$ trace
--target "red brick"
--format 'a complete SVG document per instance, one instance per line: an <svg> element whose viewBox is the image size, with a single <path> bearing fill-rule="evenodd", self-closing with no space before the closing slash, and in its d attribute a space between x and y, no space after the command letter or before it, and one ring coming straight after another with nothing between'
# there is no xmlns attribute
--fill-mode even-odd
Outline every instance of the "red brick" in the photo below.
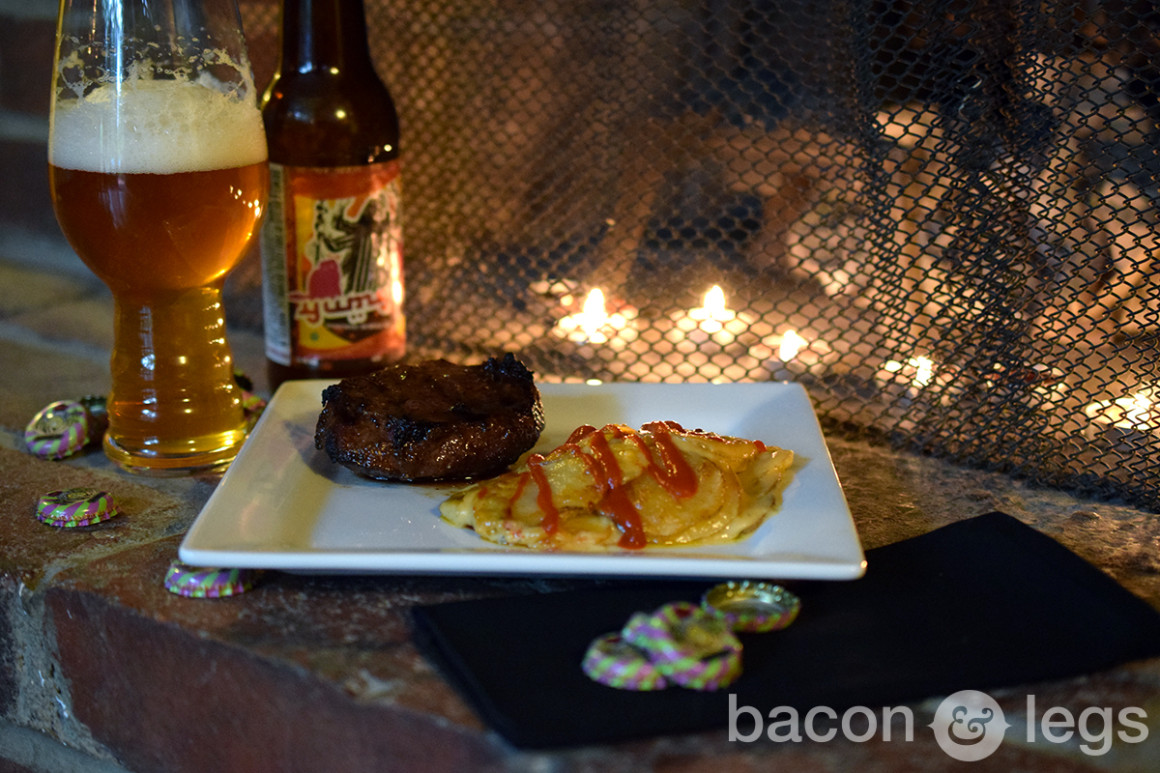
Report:
<svg viewBox="0 0 1160 773"><path fill-rule="evenodd" d="M424 716L390 706L361 705L338 689L301 669L262 659L244 650L202 638L175 625L159 625L97 596L53 591L50 595L63 673L71 685L74 713L128 767L135 770L272 772L377 770L395 766L401 769L446 770L476 769L498 753L486 742Z"/></svg>
<svg viewBox="0 0 1160 773"><path fill-rule="evenodd" d="M123 548L186 528L196 511L176 498L135 480L95 470L75 467L67 462L42 461L25 452L0 449L0 499L4 504L4 528L0 548L0 576L23 584L28 592L37 590L46 574L78 565ZM36 519L37 499L47 491L86 486L112 492L122 513L116 517L84 529L57 529L43 524Z"/></svg>
<svg viewBox="0 0 1160 773"><path fill-rule="evenodd" d="M62 675L69 686L73 715L129 769L183 771L300 771L405 769L442 770L480 769L507 753L410 643L408 608L415 600L444 598L450 585L440 580L404 580L385 578L303 578L273 573L247 594L228 599L190 600L165 592L162 580L180 540L171 538L118 552L58 576L45 596Z"/></svg>

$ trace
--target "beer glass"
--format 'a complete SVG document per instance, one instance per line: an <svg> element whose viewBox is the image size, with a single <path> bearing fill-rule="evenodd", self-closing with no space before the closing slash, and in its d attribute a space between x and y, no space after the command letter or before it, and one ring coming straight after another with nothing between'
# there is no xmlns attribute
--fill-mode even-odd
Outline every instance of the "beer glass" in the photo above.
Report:
<svg viewBox="0 0 1160 773"><path fill-rule="evenodd" d="M58 20L49 141L49 166L53 204L62 231L81 259L112 291L115 319L105 452L113 461L132 472L178 474L227 465L246 437L247 423L227 341L221 293L227 272L239 262L259 223L268 185L266 142L236 0L62 0Z"/></svg>

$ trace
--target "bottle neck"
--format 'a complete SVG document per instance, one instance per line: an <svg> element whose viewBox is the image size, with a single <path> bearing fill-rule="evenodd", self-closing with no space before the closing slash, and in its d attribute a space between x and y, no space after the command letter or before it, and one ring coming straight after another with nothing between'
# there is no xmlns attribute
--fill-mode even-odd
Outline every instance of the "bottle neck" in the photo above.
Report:
<svg viewBox="0 0 1160 773"><path fill-rule="evenodd" d="M336 75L373 70L367 39L367 32L363 0L284 0L280 69L283 73L326 71Z"/></svg>

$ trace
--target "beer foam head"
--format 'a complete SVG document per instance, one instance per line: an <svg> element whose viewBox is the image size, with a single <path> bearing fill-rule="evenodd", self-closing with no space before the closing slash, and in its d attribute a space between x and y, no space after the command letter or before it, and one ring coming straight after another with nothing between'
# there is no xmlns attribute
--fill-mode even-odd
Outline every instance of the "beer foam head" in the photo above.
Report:
<svg viewBox="0 0 1160 773"><path fill-rule="evenodd" d="M49 161L55 166L85 171L166 174L190 171L206 171L250 164L266 160L266 141L259 109L248 101L237 99L209 85L191 81L139 79L100 85L76 101L58 102L53 111L49 139Z"/></svg>

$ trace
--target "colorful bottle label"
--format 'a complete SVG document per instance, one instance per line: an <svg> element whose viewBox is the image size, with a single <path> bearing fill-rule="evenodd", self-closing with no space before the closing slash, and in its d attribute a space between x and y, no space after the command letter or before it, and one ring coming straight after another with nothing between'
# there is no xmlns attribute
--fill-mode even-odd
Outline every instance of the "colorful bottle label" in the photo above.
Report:
<svg viewBox="0 0 1160 773"><path fill-rule="evenodd" d="M403 355L405 334L400 162L394 161L362 166L323 168L270 164L270 197L261 239L266 351L268 359L283 365L317 365L332 360L395 359Z"/></svg>

